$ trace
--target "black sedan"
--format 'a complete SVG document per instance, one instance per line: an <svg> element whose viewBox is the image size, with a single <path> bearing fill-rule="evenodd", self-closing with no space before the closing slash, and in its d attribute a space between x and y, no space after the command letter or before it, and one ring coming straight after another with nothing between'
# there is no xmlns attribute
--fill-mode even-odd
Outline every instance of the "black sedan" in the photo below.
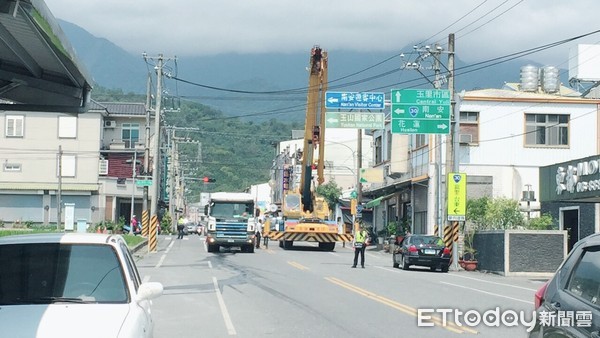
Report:
<svg viewBox="0 0 600 338"><path fill-rule="evenodd" d="M439 268L444 272L448 272L450 259L450 250L444 246L443 240L439 236L425 235L411 235L404 237L401 243L396 243L397 246L393 253L393 266L396 268L400 266L406 271L412 265L429 267L433 271Z"/></svg>
<svg viewBox="0 0 600 338"><path fill-rule="evenodd" d="M596 233L578 241L567 257L558 269L552 279L541 287L535 295L535 307L538 317L535 327L530 333L530 337L600 337L600 234Z"/></svg>

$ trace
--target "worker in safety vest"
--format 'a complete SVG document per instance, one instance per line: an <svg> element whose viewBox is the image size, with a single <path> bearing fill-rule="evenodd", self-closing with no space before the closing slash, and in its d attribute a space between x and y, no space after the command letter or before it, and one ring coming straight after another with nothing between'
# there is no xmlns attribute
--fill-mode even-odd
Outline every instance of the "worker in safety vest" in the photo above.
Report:
<svg viewBox="0 0 600 338"><path fill-rule="evenodd" d="M352 268L357 268L358 257L360 253L361 259L361 268L365 268L364 264L365 260L365 248L369 245L368 234L362 224L361 224L358 231L355 233L353 246L355 251L354 254L354 259L353 263Z"/></svg>
<svg viewBox="0 0 600 338"><path fill-rule="evenodd" d="M183 217L184 216L180 216L177 224L178 235L177 239L183 239L184 235L185 221Z"/></svg>

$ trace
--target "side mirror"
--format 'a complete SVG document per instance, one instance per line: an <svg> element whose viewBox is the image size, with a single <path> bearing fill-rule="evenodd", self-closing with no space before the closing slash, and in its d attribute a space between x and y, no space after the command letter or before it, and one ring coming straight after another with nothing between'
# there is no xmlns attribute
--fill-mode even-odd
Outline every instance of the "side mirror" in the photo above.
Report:
<svg viewBox="0 0 600 338"><path fill-rule="evenodd" d="M139 287L136 300L138 302L146 300L150 300L158 297L163 294L163 285L158 282L145 282L147 283L142 283Z"/></svg>

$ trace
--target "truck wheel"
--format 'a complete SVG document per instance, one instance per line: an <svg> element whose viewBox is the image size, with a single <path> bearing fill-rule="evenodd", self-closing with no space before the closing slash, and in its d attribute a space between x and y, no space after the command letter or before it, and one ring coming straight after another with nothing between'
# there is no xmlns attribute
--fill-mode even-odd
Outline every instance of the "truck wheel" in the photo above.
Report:
<svg viewBox="0 0 600 338"><path fill-rule="evenodd" d="M333 251L335 247L335 242L319 242L319 248L324 251Z"/></svg>
<svg viewBox="0 0 600 338"><path fill-rule="evenodd" d="M246 246L244 251L247 253L254 253L255 249L253 245L249 245L247 246Z"/></svg>
<svg viewBox="0 0 600 338"><path fill-rule="evenodd" d="M287 249L291 249L293 246L293 241L289 241L285 240L283 244L283 248L287 250Z"/></svg>
<svg viewBox="0 0 600 338"><path fill-rule="evenodd" d="M208 252L212 253L214 252L218 252L219 250L219 245L207 245L207 248Z"/></svg>

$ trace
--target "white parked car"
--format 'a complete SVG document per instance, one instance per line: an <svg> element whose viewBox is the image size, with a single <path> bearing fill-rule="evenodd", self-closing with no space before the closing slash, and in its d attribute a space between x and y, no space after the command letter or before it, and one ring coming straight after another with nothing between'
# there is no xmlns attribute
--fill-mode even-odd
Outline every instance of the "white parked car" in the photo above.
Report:
<svg viewBox="0 0 600 338"><path fill-rule="evenodd" d="M155 282L142 283L133 258L123 238L119 235L76 233L51 233L0 237L0 329L3 337L34 337L38 338L75 337L121 338L126 337L152 337L154 324L151 315L152 299L163 294L163 285Z"/></svg>

